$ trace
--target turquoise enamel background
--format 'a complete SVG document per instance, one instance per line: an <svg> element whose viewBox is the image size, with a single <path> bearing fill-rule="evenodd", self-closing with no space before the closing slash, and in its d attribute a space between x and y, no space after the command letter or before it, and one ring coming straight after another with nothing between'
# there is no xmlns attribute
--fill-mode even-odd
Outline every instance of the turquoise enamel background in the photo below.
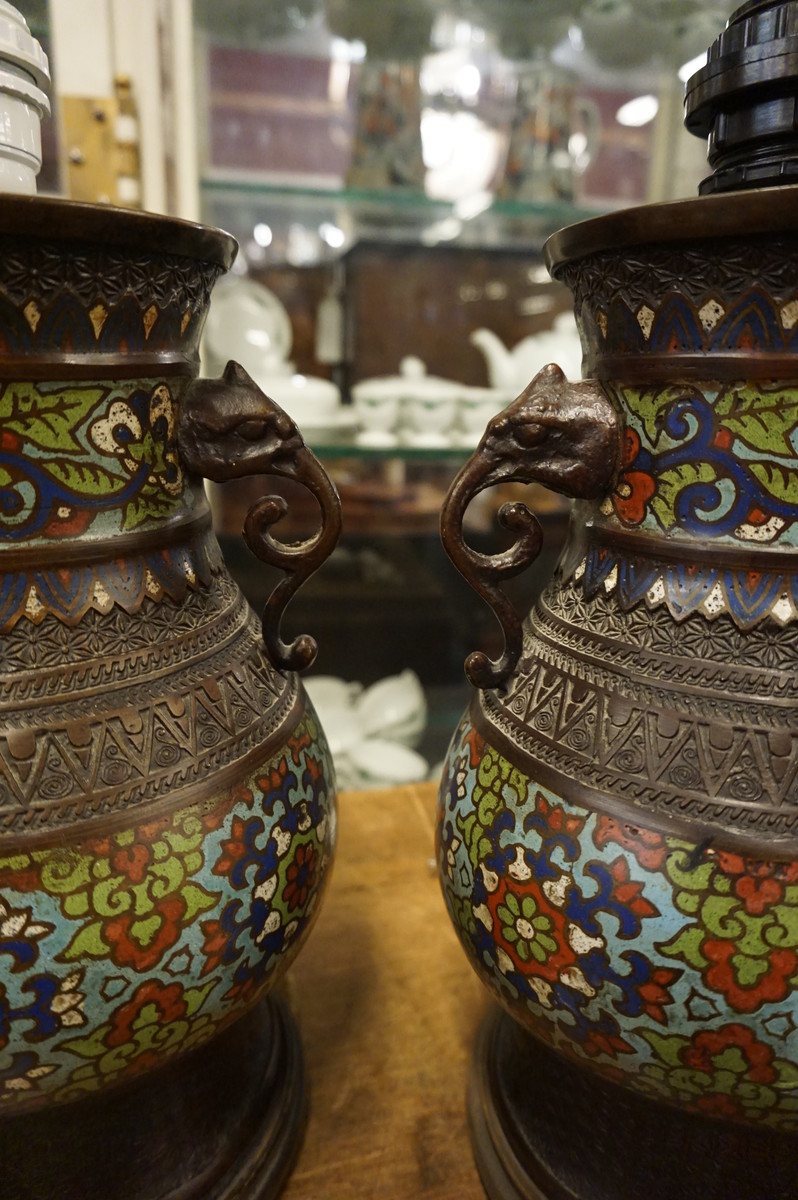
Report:
<svg viewBox="0 0 798 1200"><path fill-rule="evenodd" d="M491 746L465 719L452 740L440 794L437 851L444 896L455 928L481 978L513 1016L538 1037L618 1082L696 1112L798 1130L798 1006L793 992L798 979L798 861L757 862L731 852L707 850L576 805L541 786Z"/></svg>
<svg viewBox="0 0 798 1200"><path fill-rule="evenodd" d="M309 709L281 748L234 787L148 820L141 810L110 833L74 839L70 846L0 853L0 1105L16 1109L31 1106L45 1098L70 1099L109 1083L119 1082L207 1040L264 995L292 959L317 909L334 848L335 822L332 762L314 715Z"/></svg>

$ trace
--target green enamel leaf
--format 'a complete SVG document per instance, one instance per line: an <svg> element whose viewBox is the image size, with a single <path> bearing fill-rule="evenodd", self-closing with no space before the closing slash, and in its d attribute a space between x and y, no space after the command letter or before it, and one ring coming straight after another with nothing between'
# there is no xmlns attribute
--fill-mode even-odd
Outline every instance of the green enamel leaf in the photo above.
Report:
<svg viewBox="0 0 798 1200"><path fill-rule="evenodd" d="M48 473L72 492L94 496L111 496L122 489L125 483L123 478L112 475L110 471L94 463L73 463L66 460L55 459L49 461L47 465Z"/></svg>
<svg viewBox="0 0 798 1200"><path fill-rule="evenodd" d="M101 936L102 925L100 921L87 924L78 932L64 952L63 956L65 960L70 961L80 958L85 955L92 958L103 958L108 956L108 948Z"/></svg>
<svg viewBox="0 0 798 1200"><path fill-rule="evenodd" d="M475 813L472 813L462 819L458 817L457 824L464 844L468 852L470 861L474 870L476 870L480 862L490 850L490 842L484 835L484 831L478 820Z"/></svg>
<svg viewBox="0 0 798 1200"><path fill-rule="evenodd" d="M776 499L790 505L798 505L798 470L791 470L775 464L760 462L750 464L749 470L767 493Z"/></svg>
<svg viewBox="0 0 798 1200"><path fill-rule="evenodd" d="M526 801L527 796L528 778L523 772L514 767L509 772L509 777L502 790L503 799L506 805L522 806Z"/></svg>
<svg viewBox="0 0 798 1200"><path fill-rule="evenodd" d="M697 913L701 904L701 894L697 893L682 891L676 895L675 900L676 905L681 912L692 915Z"/></svg>
<svg viewBox="0 0 798 1200"><path fill-rule="evenodd" d="M166 515L177 505L177 501L161 492L150 489L145 489L142 493L125 505L123 509L123 529L134 529L151 519Z"/></svg>
<svg viewBox="0 0 798 1200"><path fill-rule="evenodd" d="M186 989L184 996L187 1008L187 1016L191 1017L201 1008L210 992L217 984L218 980L212 980L204 985Z"/></svg>
<svg viewBox="0 0 798 1200"><path fill-rule="evenodd" d="M495 755L488 753L482 757L477 769L477 783L482 787L486 789L491 789L495 783L500 783L500 777L499 762Z"/></svg>
<svg viewBox="0 0 798 1200"><path fill-rule="evenodd" d="M149 872L149 885L153 898L160 899L179 890L185 875L184 865L179 858L171 857L151 865Z"/></svg>
<svg viewBox="0 0 798 1200"><path fill-rule="evenodd" d="M769 946L787 947L793 949L798 947L798 912L790 903L775 905L771 911L776 922L765 932L764 939ZM785 898L790 899L789 895Z"/></svg>
<svg viewBox="0 0 798 1200"><path fill-rule="evenodd" d="M28 867L31 861L27 854L17 854L13 855L0 857L0 870L14 872L22 870Z"/></svg>
<svg viewBox="0 0 798 1200"><path fill-rule="evenodd" d="M501 801L492 793L488 792L483 794L479 798L476 806L477 818L481 825L486 829L491 827L497 812L503 807Z"/></svg>
<svg viewBox="0 0 798 1200"><path fill-rule="evenodd" d="M656 446L661 436L664 414L675 402L694 399L698 393L694 390L683 386L673 385L660 389L642 390L630 389L624 392L625 405L639 420L647 439L652 447Z"/></svg>
<svg viewBox="0 0 798 1200"><path fill-rule="evenodd" d="M129 909L131 905L131 892L124 883L120 886L120 877L113 877L96 884L92 892L93 906L98 915L104 917L113 917Z"/></svg>
<svg viewBox="0 0 798 1200"><path fill-rule="evenodd" d="M651 1029L642 1028L637 1031L648 1043L653 1051L661 1061L671 1068L674 1069L680 1066L680 1055L686 1043L686 1039L677 1035L662 1035Z"/></svg>
<svg viewBox="0 0 798 1200"><path fill-rule="evenodd" d="M141 947L148 947L157 935L162 923L159 915L150 916L152 917L134 921L130 928L130 935Z"/></svg>
<svg viewBox="0 0 798 1200"><path fill-rule="evenodd" d="M74 431L105 395L105 389L93 388L76 388L50 393L42 393L34 383L19 382L8 386L0 397L0 421L5 428L19 434L25 441L42 449L67 453L81 452L82 448L74 436Z"/></svg>
<svg viewBox="0 0 798 1200"><path fill-rule="evenodd" d="M81 891L65 896L62 902L62 908L66 916L73 918L84 916L89 910L89 898L86 892Z"/></svg>
<svg viewBox="0 0 798 1200"><path fill-rule="evenodd" d="M692 927L682 931L668 942L659 945L658 949L667 956L677 958L700 971L706 966L706 960L702 951L701 946L704 934L702 929L698 927Z"/></svg>
<svg viewBox="0 0 798 1200"><path fill-rule="evenodd" d="M475 922L470 902L466 899L452 895L450 899L449 911L456 928L468 939L475 931Z"/></svg>
<svg viewBox="0 0 798 1200"><path fill-rule="evenodd" d="M171 849L174 854L183 855L195 850L202 835L201 827L198 824L197 827L191 830L187 836L186 833L176 829L167 830L164 835L164 839Z"/></svg>
<svg viewBox="0 0 798 1200"><path fill-rule="evenodd" d="M743 954L735 954L732 959L735 975L740 986L744 988L753 988L767 972L769 964L766 958L756 958Z"/></svg>
<svg viewBox="0 0 798 1200"><path fill-rule="evenodd" d="M769 934L774 924L774 918L771 914L764 918L749 914L742 910L737 914L739 920L735 924L740 924L742 928L742 934L735 937L737 951L742 955L764 958L768 956L772 945Z"/></svg>
<svg viewBox="0 0 798 1200"><path fill-rule="evenodd" d="M716 406L716 410L723 419L724 427L752 447L766 452L776 454L793 453L789 435L798 427L798 398L793 390L768 392L758 388L733 389L724 395Z"/></svg>
<svg viewBox="0 0 798 1200"><path fill-rule="evenodd" d="M690 892L705 892L710 886L713 875L716 871L716 864L710 860L700 863L696 866L691 866L694 852L692 847L685 845L680 845L675 847L668 860L668 875L675 886ZM681 892L676 902L681 902Z"/></svg>
<svg viewBox="0 0 798 1200"><path fill-rule="evenodd" d="M60 1044L60 1048L64 1049L81 1057L89 1060L101 1057L107 1051L103 1040L111 1028L108 1024L101 1026L90 1035L71 1039Z"/></svg>
<svg viewBox="0 0 798 1200"><path fill-rule="evenodd" d="M745 927L741 919L742 913L734 913L740 902L734 897L724 897L716 895L710 895L705 901L701 910L701 916L707 931L720 938L734 938L736 942L746 933Z"/></svg>
<svg viewBox="0 0 798 1200"><path fill-rule="evenodd" d="M191 853L186 854L184 858L184 867L185 871L188 876L198 873L202 868L204 861L204 857L201 851L196 851Z"/></svg>
<svg viewBox="0 0 798 1200"><path fill-rule="evenodd" d="M189 883L182 889L182 895L186 904L185 923L190 924L197 914L213 907L216 901L214 897L198 886Z"/></svg>
<svg viewBox="0 0 798 1200"><path fill-rule="evenodd" d="M679 494L689 487L697 484L715 482L717 478L716 470L711 463L685 463L662 472L656 478L656 491L650 502L651 509L664 530L670 530L676 525L675 506Z"/></svg>

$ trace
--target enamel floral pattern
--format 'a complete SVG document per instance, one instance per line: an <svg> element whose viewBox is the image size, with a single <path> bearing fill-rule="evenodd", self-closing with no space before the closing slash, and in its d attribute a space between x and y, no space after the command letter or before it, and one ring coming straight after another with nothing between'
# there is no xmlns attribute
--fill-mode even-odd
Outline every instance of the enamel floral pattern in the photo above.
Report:
<svg viewBox="0 0 798 1200"><path fill-rule="evenodd" d="M29 849L0 857L0 1108L33 1105L42 1094L65 1099L132 1076L169 1057L204 1042L261 997L288 964L318 906L335 838L329 754L312 715L308 713L278 754L228 793L64 848Z"/></svg>
<svg viewBox="0 0 798 1200"><path fill-rule="evenodd" d="M697 1112L798 1130L798 1029L795 990L798 974L798 863L750 861L729 851L709 853L680 839L626 824L561 799L515 767L464 721L452 742L440 797L438 855L446 905L476 970L506 1008L537 1036L616 1081Z"/></svg>

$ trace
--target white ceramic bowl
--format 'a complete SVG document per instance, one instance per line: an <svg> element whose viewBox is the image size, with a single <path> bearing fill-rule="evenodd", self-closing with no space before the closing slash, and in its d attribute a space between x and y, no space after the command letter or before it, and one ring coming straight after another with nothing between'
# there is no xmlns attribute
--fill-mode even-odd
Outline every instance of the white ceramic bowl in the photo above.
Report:
<svg viewBox="0 0 798 1200"><path fill-rule="evenodd" d="M512 397L508 393L496 388L485 388L474 387L464 390L458 405L458 418L460 426L468 432L481 434L490 419L503 409Z"/></svg>
<svg viewBox="0 0 798 1200"><path fill-rule="evenodd" d="M326 708L314 705L331 753L336 764L342 756L350 754L355 747L360 744L364 736L359 717L352 708Z"/></svg>
<svg viewBox="0 0 798 1200"><path fill-rule="evenodd" d="M231 275L220 280L215 286L203 333L202 347L206 370L210 373L220 373L229 359L236 361L247 371L261 388L268 392L268 381L290 377L294 371L293 364L289 361L293 332L288 312L274 293L254 280Z"/></svg>
<svg viewBox="0 0 798 1200"><path fill-rule="evenodd" d="M449 431L453 425L457 411L457 404L454 396L446 397L430 396L426 397L414 396L405 400L404 411L405 419L411 432L426 435L442 435Z"/></svg>
<svg viewBox="0 0 798 1200"><path fill-rule="evenodd" d="M365 736L360 716L353 703L362 690L362 685L348 682L335 676L315 676L305 681L306 691L322 725L333 757L336 761Z"/></svg>
<svg viewBox="0 0 798 1200"><path fill-rule="evenodd" d="M394 786L426 780L429 770L427 760L411 749L385 739L368 738L349 749L347 756L360 787Z"/></svg>
<svg viewBox="0 0 798 1200"><path fill-rule="evenodd" d="M364 732L367 736L393 737L393 730L405 731L409 728L413 737L420 724L422 732L426 722L427 712L426 697L418 676L409 668L400 673L380 680L364 690L355 702L355 708L361 721Z"/></svg>
<svg viewBox="0 0 798 1200"><path fill-rule="evenodd" d="M365 389L359 389L356 384L352 391L353 404L359 425L368 433L391 433L396 427L399 415L399 397L394 393Z"/></svg>
<svg viewBox="0 0 798 1200"><path fill-rule="evenodd" d="M351 706L355 700L363 692L363 685L358 682L351 682L332 675L317 675L304 678L304 687L315 707L324 706L328 708L334 706L345 708Z"/></svg>
<svg viewBox="0 0 798 1200"><path fill-rule="evenodd" d="M323 378L294 373L270 377L253 373L254 380L270 398L274 400L302 427L318 426L336 418L341 409L341 397L339 388L330 381Z"/></svg>

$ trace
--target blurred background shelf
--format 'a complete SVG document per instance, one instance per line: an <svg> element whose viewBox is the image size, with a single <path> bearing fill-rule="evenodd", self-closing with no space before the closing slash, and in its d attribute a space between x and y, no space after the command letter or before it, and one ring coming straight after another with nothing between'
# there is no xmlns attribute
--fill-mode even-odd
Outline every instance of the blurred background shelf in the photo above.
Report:
<svg viewBox="0 0 798 1200"><path fill-rule="evenodd" d="M547 237L561 227L607 210L605 205L580 205L560 201L545 203L480 197L477 203L437 200L419 191L294 186L250 178L245 173L238 177L203 175L200 180L201 205L206 218L247 242L255 228L268 221L273 239L289 244L291 226L303 221L312 227L328 226L340 230L347 246L362 240L411 241L432 245L451 240L461 246L504 248L541 246ZM316 253L318 261L335 261L341 249L320 238Z"/></svg>

